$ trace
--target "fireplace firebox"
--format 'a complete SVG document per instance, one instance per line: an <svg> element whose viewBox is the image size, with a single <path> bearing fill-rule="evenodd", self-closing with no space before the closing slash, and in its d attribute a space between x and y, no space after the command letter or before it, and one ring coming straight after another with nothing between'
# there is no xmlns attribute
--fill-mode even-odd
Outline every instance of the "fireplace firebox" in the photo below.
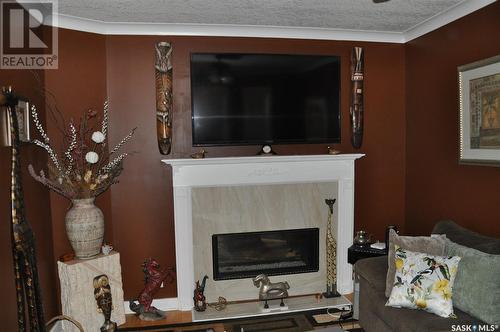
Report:
<svg viewBox="0 0 500 332"><path fill-rule="evenodd" d="M212 234L213 280L222 280L248 278L263 273L269 275L278 275L317 272L319 268L319 228L307 228L301 229L221 234Z"/></svg>

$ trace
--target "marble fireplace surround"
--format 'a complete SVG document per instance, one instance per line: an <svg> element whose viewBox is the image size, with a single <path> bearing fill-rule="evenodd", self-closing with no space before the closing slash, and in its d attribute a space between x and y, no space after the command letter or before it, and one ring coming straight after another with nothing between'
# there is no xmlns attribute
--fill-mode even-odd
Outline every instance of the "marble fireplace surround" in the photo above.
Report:
<svg viewBox="0 0 500 332"><path fill-rule="evenodd" d="M194 262L192 192L193 188L241 186L262 185L336 182L338 190L337 197L338 218L337 241L337 287L341 294L353 293L352 266L347 263L347 249L352 244L354 224L354 161L364 156L363 154L340 154L338 155L315 155L271 156L210 158L202 159L166 159L161 161L172 167L173 184L176 260L177 282L177 293L176 306L178 310L191 310L193 306L192 298L195 280L200 279L195 274ZM320 242L325 240L320 237Z"/></svg>
<svg viewBox="0 0 500 332"><path fill-rule="evenodd" d="M213 281L213 257L212 234L221 234L263 231L277 231L310 228L319 230L318 244L319 250L319 270L305 273L289 274L269 277L273 282L286 280L290 284L289 296L320 293L325 291L326 269L326 236L328 208L324 202L325 198L337 198L338 189L337 182L323 182L319 183L306 183L259 185L244 185L220 187L192 188L193 241L194 273L197 280L206 274L211 278L207 280L204 294L209 302L216 302L220 294L230 301L255 300L258 294L258 290L253 284L252 277L260 273L256 272L250 277L226 280ZM332 226L333 234L337 233L338 208L335 203L333 214L334 222Z"/></svg>

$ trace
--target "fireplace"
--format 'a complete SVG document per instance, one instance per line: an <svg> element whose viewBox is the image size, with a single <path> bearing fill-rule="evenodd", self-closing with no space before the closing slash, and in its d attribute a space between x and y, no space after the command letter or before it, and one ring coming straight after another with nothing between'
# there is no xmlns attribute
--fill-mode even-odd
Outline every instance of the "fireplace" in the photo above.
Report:
<svg viewBox="0 0 500 332"><path fill-rule="evenodd" d="M307 228L319 228L319 272L292 274L272 277L273 281L286 280L292 286L289 291L290 296L319 293L325 290L326 270L325 246L327 211L324 198L337 198L337 203L334 207L334 235L337 240L337 288L342 295L353 291L352 266L347 263L347 248L352 245L354 218L354 161L364 155L353 154L325 155L234 157L195 159L178 159L162 160L171 166L174 202L177 286L178 296L175 300L179 310L192 310L193 285L206 274L210 276L205 293L209 302L215 302L220 295L231 301L255 299L258 290L254 287L250 278L241 279L213 280L212 234L222 234Z"/></svg>
<svg viewBox="0 0 500 332"><path fill-rule="evenodd" d="M315 272L319 271L319 228L309 228L305 229L283 230L272 231L217 234L212 235L213 275L214 280L241 279L255 276L261 273L271 276L276 275L293 274Z"/></svg>

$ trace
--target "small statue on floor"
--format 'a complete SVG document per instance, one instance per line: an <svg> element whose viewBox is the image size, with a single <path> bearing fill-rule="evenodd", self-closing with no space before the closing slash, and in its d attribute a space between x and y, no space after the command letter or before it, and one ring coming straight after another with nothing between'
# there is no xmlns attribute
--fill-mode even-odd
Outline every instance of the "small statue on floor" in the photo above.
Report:
<svg viewBox="0 0 500 332"><path fill-rule="evenodd" d="M206 297L204 295L204 291L206 283L206 281L208 277L209 276L205 275L201 284L200 285L200 280L196 281L196 286L194 292L193 301L194 299L194 309L197 311L201 312L206 310L207 305L206 301Z"/></svg>
<svg viewBox="0 0 500 332"><path fill-rule="evenodd" d="M166 317L166 313L163 311L158 309L151 305L153 300L153 296L161 287L164 282L172 282L174 277L173 276L174 268L166 269L161 269L159 264L156 260L149 258L142 265L143 271L145 275L145 284L144 288L139 295L137 300L140 304L136 304L135 301L129 301L130 310L138 314L140 319L150 321L162 319Z"/></svg>
<svg viewBox="0 0 500 332"><path fill-rule="evenodd" d="M98 311L103 313L105 319L103 324L100 329L101 332L114 332L117 328L117 324L111 320L111 313L113 308L111 290L108 277L105 274L97 276L93 279L94 295L97 302Z"/></svg>
<svg viewBox="0 0 500 332"><path fill-rule="evenodd" d="M266 274L261 274L253 278L253 283L258 289L260 286L259 293L259 300L265 301L264 308L269 309L268 300L279 299L281 300L280 306L283 307L285 306L283 299L288 297L288 289L290 289L288 282L280 282L272 283L269 279Z"/></svg>

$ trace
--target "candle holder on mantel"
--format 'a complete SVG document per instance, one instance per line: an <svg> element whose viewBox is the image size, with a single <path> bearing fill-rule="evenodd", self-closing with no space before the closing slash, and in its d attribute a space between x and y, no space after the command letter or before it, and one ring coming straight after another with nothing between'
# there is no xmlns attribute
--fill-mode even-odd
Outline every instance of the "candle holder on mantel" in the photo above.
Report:
<svg viewBox="0 0 500 332"><path fill-rule="evenodd" d="M333 206L337 199L325 199L325 203L327 204L329 209L328 212L327 233L326 236L326 255L327 271L326 292L322 293L325 298L339 297L340 295L337 290L337 286L336 284L337 280L336 255L337 245L336 240L332 232L332 224Z"/></svg>

